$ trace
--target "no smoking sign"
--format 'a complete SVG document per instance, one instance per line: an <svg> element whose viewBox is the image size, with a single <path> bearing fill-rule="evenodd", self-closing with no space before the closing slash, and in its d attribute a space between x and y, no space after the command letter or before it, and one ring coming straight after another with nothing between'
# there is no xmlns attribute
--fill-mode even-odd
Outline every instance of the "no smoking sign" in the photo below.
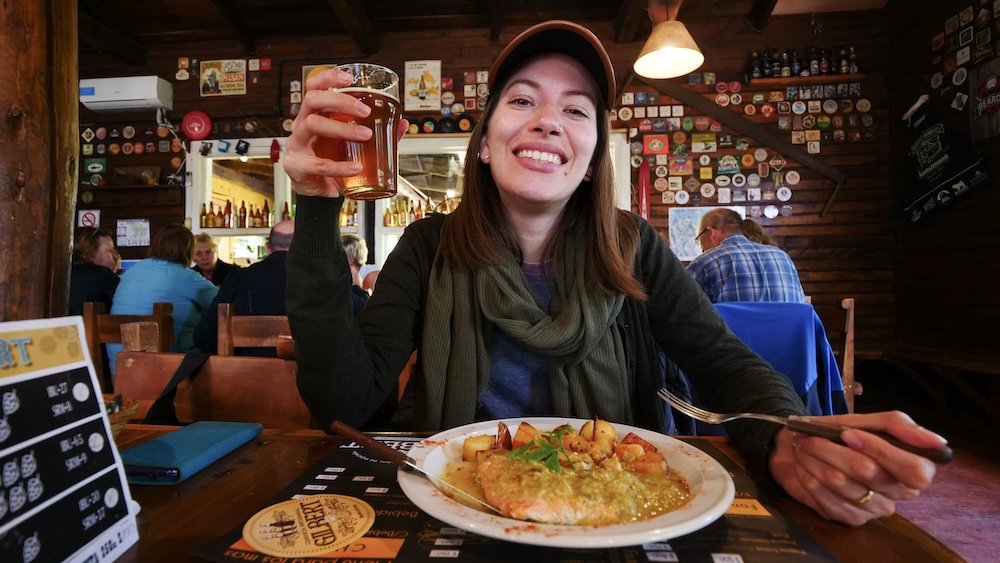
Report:
<svg viewBox="0 0 1000 563"><path fill-rule="evenodd" d="M78 216L77 227L99 227L100 223L100 210L78 210Z"/></svg>

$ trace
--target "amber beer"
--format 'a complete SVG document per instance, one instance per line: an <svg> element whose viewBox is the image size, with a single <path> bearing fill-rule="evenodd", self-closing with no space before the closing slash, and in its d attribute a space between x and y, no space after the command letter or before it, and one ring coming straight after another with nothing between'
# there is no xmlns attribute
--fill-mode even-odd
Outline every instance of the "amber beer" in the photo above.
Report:
<svg viewBox="0 0 1000 563"><path fill-rule="evenodd" d="M398 92L398 76L391 69L370 63L351 63L337 66L342 70L352 74L355 78L352 83L335 91L352 95L370 107L372 111L366 118L358 119L342 115L333 115L332 118L355 124L365 125L374 132L368 141L360 142L337 139L320 139L315 146L316 155L333 160L360 163L363 168L359 174L341 179L343 195L358 200L367 200L391 197L397 193L397 131L402 115Z"/></svg>
<svg viewBox="0 0 1000 563"><path fill-rule="evenodd" d="M316 154L336 161L350 161L362 164L362 170L358 175L341 178L344 195L352 199L367 200L391 197L397 193L397 129L402 115L400 101L383 93L364 88L351 87L338 90L356 97L372 109L368 117L362 119L350 118L341 115L334 118L366 126L374 132L368 141L361 142L336 139L321 139L316 146Z"/></svg>

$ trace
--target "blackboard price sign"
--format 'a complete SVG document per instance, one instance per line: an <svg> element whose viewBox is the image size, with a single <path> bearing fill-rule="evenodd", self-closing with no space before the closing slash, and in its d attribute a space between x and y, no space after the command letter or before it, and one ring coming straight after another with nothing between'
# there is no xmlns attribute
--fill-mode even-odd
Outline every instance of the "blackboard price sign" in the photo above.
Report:
<svg viewBox="0 0 1000 563"><path fill-rule="evenodd" d="M138 540L134 505L125 478L123 464L115 446L91 359L88 355L80 316L42 320L0 323L0 562L62 561L95 563L115 560Z"/></svg>

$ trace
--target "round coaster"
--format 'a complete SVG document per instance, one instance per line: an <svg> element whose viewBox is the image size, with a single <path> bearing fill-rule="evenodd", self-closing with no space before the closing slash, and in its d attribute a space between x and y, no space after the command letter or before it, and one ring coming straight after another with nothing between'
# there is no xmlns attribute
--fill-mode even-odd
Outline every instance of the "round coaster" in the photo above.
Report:
<svg viewBox="0 0 1000 563"><path fill-rule="evenodd" d="M966 81L967 75L967 70L963 67L959 67L954 73L952 77L952 84L957 86L962 84Z"/></svg>
<svg viewBox="0 0 1000 563"><path fill-rule="evenodd" d="M762 180L759 174L755 173L751 173L747 175L747 185L751 187L756 187L761 186Z"/></svg>
<svg viewBox="0 0 1000 563"><path fill-rule="evenodd" d="M764 216L770 219L772 219L778 216L779 212L778 208L773 205L767 205L764 209Z"/></svg>
<svg viewBox="0 0 1000 563"><path fill-rule="evenodd" d="M441 103L444 105L449 106L455 103L455 96L454 92L450 91L446 91L441 94Z"/></svg>
<svg viewBox="0 0 1000 563"><path fill-rule="evenodd" d="M837 101L832 99L828 99L823 102L822 107L823 111L828 114L832 114L837 112L839 105Z"/></svg>
<svg viewBox="0 0 1000 563"><path fill-rule="evenodd" d="M715 102L720 106L725 107L730 104L730 98L728 94L724 93L720 93L715 97Z"/></svg>
<svg viewBox="0 0 1000 563"><path fill-rule="evenodd" d="M633 112L631 108L627 107L623 107L618 110L618 115L619 119L625 121L630 120L633 116Z"/></svg>
<svg viewBox="0 0 1000 563"><path fill-rule="evenodd" d="M776 191L776 195L777 199L783 202L790 200L792 193L791 189L785 186L781 186Z"/></svg>
<svg viewBox="0 0 1000 563"><path fill-rule="evenodd" d="M741 91L742 89L742 84L738 81L733 81L729 82L728 87L728 88L730 92L732 92L736 93Z"/></svg>
<svg viewBox="0 0 1000 563"><path fill-rule="evenodd" d="M675 203L681 205L685 205L689 200L690 196L688 192L681 190L674 194Z"/></svg>
<svg viewBox="0 0 1000 563"><path fill-rule="evenodd" d="M642 156L640 155L633 155L631 158L631 164L633 168L639 168L644 160Z"/></svg>
<svg viewBox="0 0 1000 563"><path fill-rule="evenodd" d="M768 154L766 148L756 148L753 154L755 161L761 162L767 159Z"/></svg>
<svg viewBox="0 0 1000 563"><path fill-rule="evenodd" d="M731 182L731 177L728 175L718 175L715 180L715 184L720 187L730 186Z"/></svg>
<svg viewBox="0 0 1000 563"><path fill-rule="evenodd" d="M867 113L871 108L871 104L869 100L865 98L860 98L855 104L856 109L860 112Z"/></svg>
<svg viewBox="0 0 1000 563"><path fill-rule="evenodd" d="M740 162L742 167L747 168L755 166L755 155L748 153L746 153L741 156Z"/></svg>
<svg viewBox="0 0 1000 563"><path fill-rule="evenodd" d="M663 192L667 190L669 183L667 179L663 177L658 177L653 183L653 187L658 191Z"/></svg>
<svg viewBox="0 0 1000 563"><path fill-rule="evenodd" d="M243 527L243 539L255 549L265 554L277 557L290 558L312 557L337 551L361 538L370 530L375 520L375 510L367 503L354 497L332 494L316 494L286 501L265 508L250 518Z"/></svg>
<svg viewBox="0 0 1000 563"><path fill-rule="evenodd" d="M666 177L668 174L668 169L665 165L660 165L656 167L654 172L657 177L660 178Z"/></svg>
<svg viewBox="0 0 1000 563"><path fill-rule="evenodd" d="M734 174L732 177L732 185L736 187L741 187L745 185L747 180L745 175L741 174Z"/></svg>
<svg viewBox="0 0 1000 563"><path fill-rule="evenodd" d="M706 198L710 198L715 195L716 189L714 185L710 183L705 183L701 185L700 190L701 195Z"/></svg>
<svg viewBox="0 0 1000 563"><path fill-rule="evenodd" d="M757 113L757 109L756 105L748 104L744 106L744 113L749 116Z"/></svg>
<svg viewBox="0 0 1000 563"><path fill-rule="evenodd" d="M797 115L801 115L805 113L807 109L806 103L800 100L796 100L792 105L792 112Z"/></svg>
<svg viewBox="0 0 1000 563"><path fill-rule="evenodd" d="M124 138L129 139L133 138L135 134L135 130L133 126L129 125L129 126L124 127L122 133Z"/></svg>
<svg viewBox="0 0 1000 563"><path fill-rule="evenodd" d="M742 103L743 101L743 97L741 94L735 93L730 95L730 103L733 105L738 105Z"/></svg>
<svg viewBox="0 0 1000 563"><path fill-rule="evenodd" d="M790 170L785 173L785 178L786 182L790 185L797 185L800 180L800 173L795 170Z"/></svg>
<svg viewBox="0 0 1000 563"><path fill-rule="evenodd" d="M701 166L706 166L710 165L711 161L711 157L707 154L703 154L699 156L699 162Z"/></svg>

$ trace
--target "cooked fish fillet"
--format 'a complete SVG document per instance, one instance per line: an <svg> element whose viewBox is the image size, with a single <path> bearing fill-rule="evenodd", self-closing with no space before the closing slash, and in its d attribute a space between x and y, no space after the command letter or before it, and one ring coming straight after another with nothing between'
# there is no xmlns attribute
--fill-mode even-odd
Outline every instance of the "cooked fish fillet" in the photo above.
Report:
<svg viewBox="0 0 1000 563"><path fill-rule="evenodd" d="M654 501L651 493L634 474L628 472L605 470L584 470L564 468L562 472L551 471L539 463L507 459L506 455L493 455L479 464L478 479L486 500L508 517L548 524L581 525L599 525L632 521L638 518L643 507Z"/></svg>

